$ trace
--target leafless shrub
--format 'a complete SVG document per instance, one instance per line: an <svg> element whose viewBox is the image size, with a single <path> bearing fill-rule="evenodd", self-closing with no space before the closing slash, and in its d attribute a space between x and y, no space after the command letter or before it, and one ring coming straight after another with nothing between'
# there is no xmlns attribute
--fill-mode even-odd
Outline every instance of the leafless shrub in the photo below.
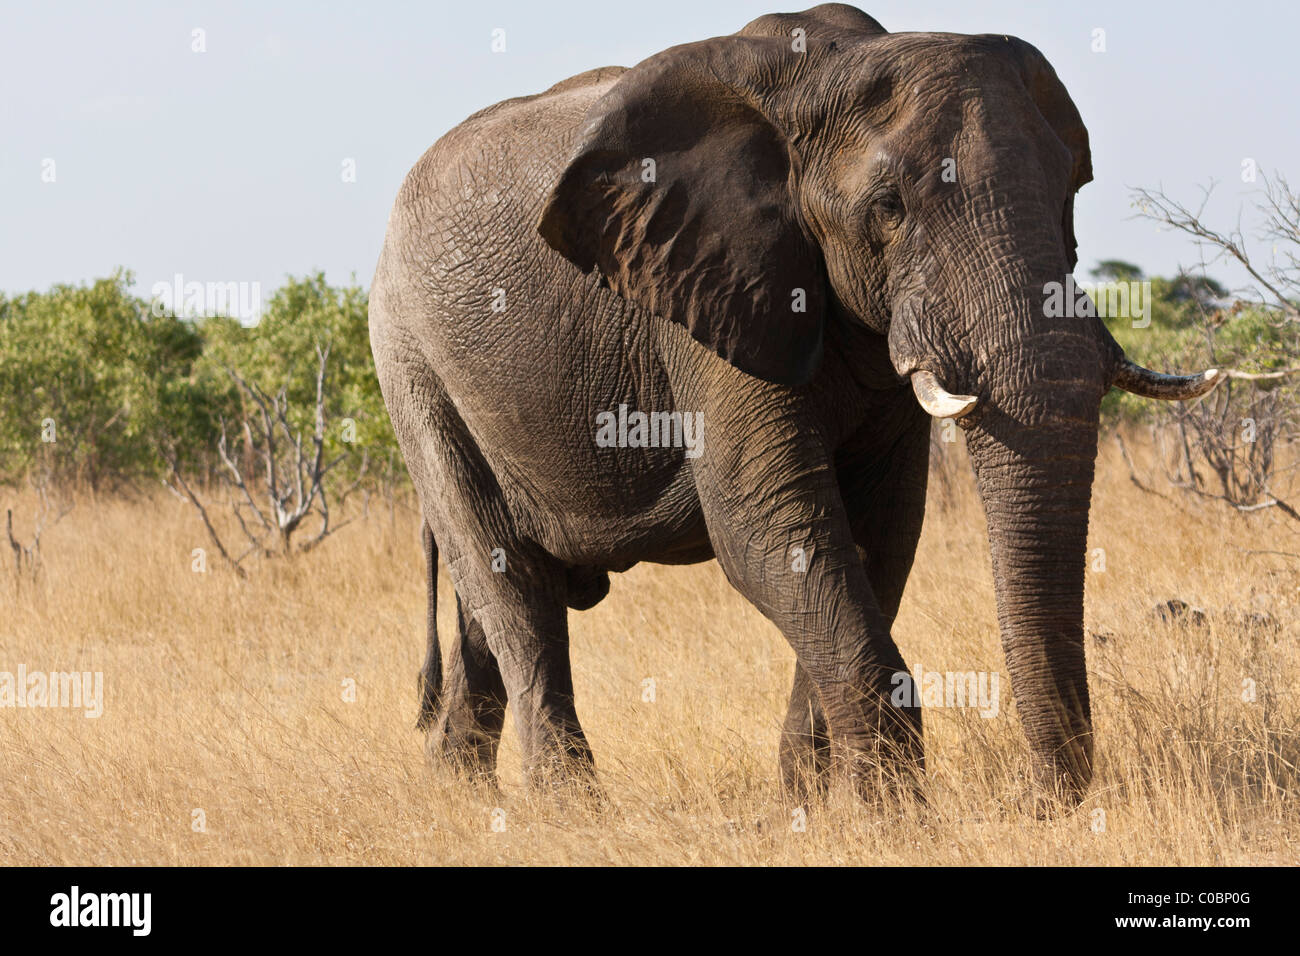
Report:
<svg viewBox="0 0 1300 956"><path fill-rule="evenodd" d="M1279 443L1294 439L1292 416L1280 390L1262 391L1251 383L1240 385L1231 379L1202 401L1189 405L1178 404L1167 410L1173 427L1154 429L1157 446L1167 467L1167 476L1171 484L1204 495L1216 496L1242 511L1275 506L1278 502L1269 488L1276 466Z"/></svg>
<svg viewBox="0 0 1300 956"><path fill-rule="evenodd" d="M325 390L330 349L318 345L313 432L306 437L290 423L290 406L286 387L271 395L233 369L226 370L247 400L251 412L235 426L233 438L223 418L217 448L223 470L220 477L228 492L228 507L245 545L237 555L218 534L207 507L180 469L175 452L167 451L170 480L166 486L196 509L218 554L242 576L244 561L254 555L269 557L307 551L350 522L332 525L327 477L346 456L325 460ZM361 486L369 464L365 455L353 482L339 493L340 504ZM295 547L293 537L313 514L320 522L315 534Z"/></svg>
<svg viewBox="0 0 1300 956"><path fill-rule="evenodd" d="M1194 211L1158 190L1139 189L1134 196L1139 216L1179 230L1192 237L1201 254L1200 271L1217 262L1234 262L1250 277L1250 285L1232 291L1237 301L1228 309L1198 299L1200 340L1215 365L1258 366L1258 371L1234 367L1225 383L1197 403L1169 403L1151 430L1168 483L1194 494L1220 499L1243 513L1273 507L1299 521L1300 515L1274 491L1282 451L1296 440L1296 427L1300 420L1300 399L1296 385L1300 316L1300 197L1280 174L1269 180L1266 176L1256 208L1264 219L1258 237L1273 242L1273 255L1265 265L1252 260L1240 225L1225 233L1205 224L1203 214L1215 184L1205 187L1201 204ZM1266 334L1241 335L1241 328L1263 329ZM1257 326L1242 326L1249 316ZM1128 459L1135 483L1141 483Z"/></svg>

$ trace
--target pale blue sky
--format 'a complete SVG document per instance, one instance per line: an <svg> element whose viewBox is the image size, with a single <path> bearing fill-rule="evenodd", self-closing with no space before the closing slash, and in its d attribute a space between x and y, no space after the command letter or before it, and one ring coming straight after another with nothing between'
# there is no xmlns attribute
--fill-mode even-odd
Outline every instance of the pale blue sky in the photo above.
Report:
<svg viewBox="0 0 1300 956"><path fill-rule="evenodd" d="M178 272L197 281L260 281L267 292L292 275L323 268L332 282L370 281L393 196L406 170L435 139L474 110L506 97L536 92L565 77L602 64L631 64L667 46L735 31L759 13L803 7L769 0L554 0L550 2L365 2L0 2L0 291L13 292L106 275L119 264L136 271L138 293ZM1244 206L1243 226L1256 221L1240 171L1245 156L1300 183L1300 5L1289 3L1031 3L1024 0L887 0L862 6L891 30L1011 33L1039 46L1063 78L1091 131L1096 179L1081 193L1077 207L1082 277L1098 258L1118 256L1165 275L1198 257L1188 240L1131 217L1130 186L1160 186L1189 202L1212 176L1220 182L1210 217L1229 227ZM490 52L492 29L506 30L506 53ZM206 32L206 53L191 52L193 29ZM1105 29L1106 52L1092 52L1094 28ZM356 183L341 181L342 163L355 159ZM55 183L42 183L43 160L54 159ZM1232 283L1241 277L1222 267L1215 273Z"/></svg>

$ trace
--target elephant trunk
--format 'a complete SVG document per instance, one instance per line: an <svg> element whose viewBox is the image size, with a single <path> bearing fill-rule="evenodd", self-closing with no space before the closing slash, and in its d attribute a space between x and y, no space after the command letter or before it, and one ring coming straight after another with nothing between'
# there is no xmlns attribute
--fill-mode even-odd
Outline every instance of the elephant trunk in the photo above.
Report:
<svg viewBox="0 0 1300 956"><path fill-rule="evenodd" d="M1097 443L1095 390L1080 390L1074 413L1062 406L1060 382L1028 384L1017 394L1019 409L989 408L968 434L968 444L986 513L1000 632L1017 708L1032 750L1035 776L1041 787L1072 803L1081 799L1092 777L1093 736L1085 664L1083 617L1084 577L1090 500Z"/></svg>

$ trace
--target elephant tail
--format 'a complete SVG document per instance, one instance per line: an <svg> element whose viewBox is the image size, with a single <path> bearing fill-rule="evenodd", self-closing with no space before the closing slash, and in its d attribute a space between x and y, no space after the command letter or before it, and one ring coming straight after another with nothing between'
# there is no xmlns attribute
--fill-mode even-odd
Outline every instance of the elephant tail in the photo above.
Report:
<svg viewBox="0 0 1300 956"><path fill-rule="evenodd" d="M421 534L426 566L427 600L427 643L426 658L418 678L420 709L417 725L418 729L425 730L432 726L437 714L442 684L442 660L437 628L438 551L431 527L426 519L423 524Z"/></svg>

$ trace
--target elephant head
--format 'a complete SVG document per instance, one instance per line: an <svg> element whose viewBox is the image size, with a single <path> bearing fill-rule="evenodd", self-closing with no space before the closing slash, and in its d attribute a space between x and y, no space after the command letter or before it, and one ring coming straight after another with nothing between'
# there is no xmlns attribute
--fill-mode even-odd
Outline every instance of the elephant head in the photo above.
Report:
<svg viewBox="0 0 1300 956"><path fill-rule="evenodd" d="M797 388L816 375L828 321L845 322L885 337L898 382L909 377L917 399L932 416L960 419L987 516L1000 630L1018 707L1043 785L1077 797L1091 779L1092 733L1083 644L1084 564L1101 398L1112 385L1156 398L1190 398L1211 389L1220 375L1161 376L1130 363L1092 311L1050 307L1076 264L1073 196L1092 176L1087 129L1045 57L1024 41L1000 35L891 34L859 10L833 3L798 14L765 15L734 35L672 48L629 70L596 105L538 224L547 242L585 270L595 269L615 292L689 329L691 335L749 374Z"/></svg>

